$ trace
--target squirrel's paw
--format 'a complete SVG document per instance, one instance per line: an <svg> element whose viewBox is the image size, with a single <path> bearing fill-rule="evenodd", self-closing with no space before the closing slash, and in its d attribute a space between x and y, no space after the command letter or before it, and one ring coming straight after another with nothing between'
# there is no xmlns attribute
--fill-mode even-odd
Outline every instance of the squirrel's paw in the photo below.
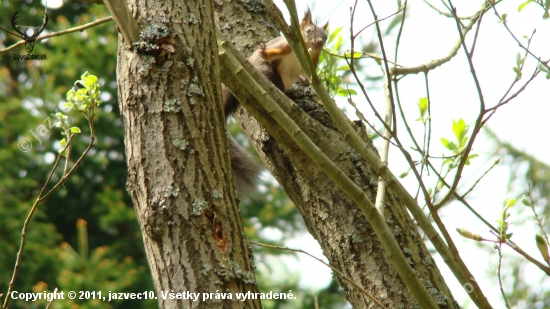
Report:
<svg viewBox="0 0 550 309"><path fill-rule="evenodd" d="M261 44L259 47L260 52L260 56L264 59L265 59L269 56L268 55L266 51L266 44Z"/></svg>
<svg viewBox="0 0 550 309"><path fill-rule="evenodd" d="M302 85L308 85L309 83L309 82L306 76L302 73L298 76L298 78L299 80Z"/></svg>

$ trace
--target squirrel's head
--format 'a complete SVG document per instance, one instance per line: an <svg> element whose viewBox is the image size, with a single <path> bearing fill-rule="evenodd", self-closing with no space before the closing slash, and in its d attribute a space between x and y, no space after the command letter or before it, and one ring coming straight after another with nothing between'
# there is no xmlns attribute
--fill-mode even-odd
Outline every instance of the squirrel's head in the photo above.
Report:
<svg viewBox="0 0 550 309"><path fill-rule="evenodd" d="M310 9L308 8L303 17L300 28L305 42L308 48L322 49L327 39L326 30L328 26L328 22L323 25L322 27L318 27L317 25L312 22L311 13Z"/></svg>

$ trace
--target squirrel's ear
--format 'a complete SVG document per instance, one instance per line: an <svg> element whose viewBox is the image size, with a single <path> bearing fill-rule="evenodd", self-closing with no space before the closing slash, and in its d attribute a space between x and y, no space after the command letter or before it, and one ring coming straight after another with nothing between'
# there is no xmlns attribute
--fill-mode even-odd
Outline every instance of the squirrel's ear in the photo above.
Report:
<svg viewBox="0 0 550 309"><path fill-rule="evenodd" d="M321 28L326 32L327 29L329 24L329 21L327 21Z"/></svg>
<svg viewBox="0 0 550 309"><path fill-rule="evenodd" d="M309 8L310 7L308 7L305 13L301 23L301 27L304 27L310 24L311 24L311 12Z"/></svg>

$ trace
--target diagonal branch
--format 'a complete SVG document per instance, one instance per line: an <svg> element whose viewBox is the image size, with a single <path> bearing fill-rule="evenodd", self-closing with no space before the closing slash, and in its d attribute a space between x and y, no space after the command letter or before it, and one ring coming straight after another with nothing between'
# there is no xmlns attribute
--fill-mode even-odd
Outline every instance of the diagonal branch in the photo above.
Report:
<svg viewBox="0 0 550 309"><path fill-rule="evenodd" d="M50 33L37 37L35 41L36 42L44 40L48 38L64 35L69 33L78 32L82 31L89 28L105 23L112 20L112 17L108 17L102 18L84 25L75 27L65 30ZM25 40L22 40L6 48L0 50L0 54L8 52L16 48L25 44Z"/></svg>
<svg viewBox="0 0 550 309"><path fill-rule="evenodd" d="M268 112L296 143L319 167L361 210L373 228L396 269L412 294L422 308L438 308L434 300L420 281L419 277L415 274L392 234L386 222L378 212L363 190L359 187L322 152L283 110L283 104L288 110L291 100L279 91L274 91L265 78L252 68L246 60L235 58L238 53L224 40L220 33L218 40L219 44L221 65L233 73L236 79L238 79Z"/></svg>
<svg viewBox="0 0 550 309"><path fill-rule="evenodd" d="M138 41L139 30L139 26L134 18L131 14L126 4L123 0L103 0L104 3L108 9L112 16L119 30L123 37L124 45L126 49L130 49L133 43Z"/></svg>

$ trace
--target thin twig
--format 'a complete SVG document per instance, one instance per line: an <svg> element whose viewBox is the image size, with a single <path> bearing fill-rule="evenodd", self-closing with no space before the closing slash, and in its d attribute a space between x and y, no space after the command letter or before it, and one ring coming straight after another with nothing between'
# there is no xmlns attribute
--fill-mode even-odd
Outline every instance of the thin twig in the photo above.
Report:
<svg viewBox="0 0 550 309"><path fill-rule="evenodd" d="M383 304L367 291L363 289L363 288L348 277L341 271L333 266L305 251L300 249L294 249L286 247L264 244L252 241L249 241L249 243L259 246L269 248L288 251L300 253L304 254L314 259L328 267L333 271L339 275L339 277L346 281L347 281L360 291L366 296L379 306L382 308L388 309Z"/></svg>
<svg viewBox="0 0 550 309"><path fill-rule="evenodd" d="M405 1L403 5L403 10L402 19L400 25L400 26L397 37L396 38L396 43L395 54L394 63L391 64L393 64L397 63L398 54L400 43L401 38L404 27L405 22L406 18L407 8L408 1L406 0Z"/></svg>
<svg viewBox="0 0 550 309"><path fill-rule="evenodd" d="M497 109L504 105L508 103L513 99L517 97L520 93L524 91L526 88L531 82L540 72L539 68L535 68L534 72L524 85L521 87L513 94L510 97L503 101L493 107L487 109L485 113L490 112L490 114L483 120L482 125L483 125L493 116Z"/></svg>
<svg viewBox="0 0 550 309"><path fill-rule="evenodd" d="M112 17L109 16L81 26L79 26L65 30L50 33L40 36L36 38L35 43L51 37L55 37L74 32L82 31L89 28L105 23L112 20ZM25 40L22 40L6 48L0 50L0 54L5 53L25 44Z"/></svg>
<svg viewBox="0 0 550 309"><path fill-rule="evenodd" d="M391 72L387 61L383 61L384 67L386 74L386 78L388 87L387 88L388 92L389 92L387 96L389 97L392 111L391 115L392 117L392 124L393 126L391 131L388 127L390 126L385 126L393 137L397 135L397 125L396 116L394 111L396 110L393 95L393 91L391 86L392 78L392 72ZM375 23L379 42L381 51L384 59L387 59L387 54L385 50L385 47L380 26L378 22ZM370 0L367 0L373 16L376 21L378 18L373 6Z"/></svg>
<svg viewBox="0 0 550 309"><path fill-rule="evenodd" d="M531 208L535 216L535 219L540 229L542 234L546 241L546 244L550 244L547 233L543 227L542 222L542 220L536 212L535 203L532 197L531 190L531 184L529 184L528 192L528 196L530 200L531 204L530 208Z"/></svg>
<svg viewBox="0 0 550 309"><path fill-rule="evenodd" d="M4 302L3 309L7 309L9 302L12 289L13 291L13 286L17 277L22 257L22 255L26 242L26 235L29 223L39 204L45 200L63 184L73 173L93 146L95 139L95 129L93 125L93 114L90 118L86 117L89 122L90 130L90 143L86 149L68 173L64 174L54 187L45 194L44 193L59 163L64 151L61 151L57 158L53 167L47 179L29 213L24 223L21 235L21 244L18 251L11 281L10 281L6 298ZM70 146L70 144L74 136L74 134L69 135L65 149Z"/></svg>
<svg viewBox="0 0 550 309"><path fill-rule="evenodd" d="M478 37L479 32L481 25L482 19L486 11L482 11L478 21L477 24L476 30L475 32L473 41L469 56L472 57L474 53Z"/></svg>
<svg viewBox="0 0 550 309"><path fill-rule="evenodd" d="M497 247L497 248L499 254L498 273L498 277L500 289L502 295L505 302L507 308L510 309L511 309L503 288L502 281L501 272L502 258L501 245L500 243Z"/></svg>
<svg viewBox="0 0 550 309"><path fill-rule="evenodd" d="M55 296L58 290L58 288L56 287L53 292L54 296L51 300L46 307L46 309L49 309L52 304L56 298Z"/></svg>
<svg viewBox="0 0 550 309"><path fill-rule="evenodd" d="M485 176L501 161L499 160L495 160L491 166L479 177L469 190L468 190L460 197L464 198L472 191L481 180Z"/></svg>
<svg viewBox="0 0 550 309"><path fill-rule="evenodd" d="M441 15L448 17L454 17L453 15L438 8L427 0L423 0L426 4ZM472 18L472 16L462 16L458 17L461 19L465 19L467 20Z"/></svg>
<svg viewBox="0 0 550 309"><path fill-rule="evenodd" d="M349 60L345 56L345 60L349 66L351 71L361 90L363 94L378 120L384 125L385 129L391 131L391 127L387 125L383 118L378 112L374 106L369 96L366 91L365 87L361 81L355 69L355 37L353 28L354 22L354 16L356 7L358 1L356 0L350 14L350 39L351 57ZM383 134L379 134L380 136L384 136ZM373 129L375 128L371 126Z"/></svg>
<svg viewBox="0 0 550 309"><path fill-rule="evenodd" d="M18 275L20 265L24 248L26 243L26 235L29 223L39 204L43 201L41 198L55 171L61 159L62 156L60 152L44 184L28 214L26 219L24 222L21 234L21 242L16 258L14 269L11 280L9 284L7 293L6 294L6 298L4 301L3 308L6 309L8 305L11 298L11 293L13 289L13 286ZM71 142L74 135L70 135L67 142L67 148Z"/></svg>
<svg viewBox="0 0 550 309"><path fill-rule="evenodd" d="M373 22L369 24L360 30L355 34L355 38L356 37L363 31L369 27L375 24L376 24L381 21L386 20L386 19L398 14L402 11L403 11L404 7L403 8L399 8L399 10L393 13L392 14L381 19L376 20Z"/></svg>
<svg viewBox="0 0 550 309"><path fill-rule="evenodd" d="M464 50L476 88L480 105L479 110L480 110L469 140L465 148L460 161L457 167L454 180L448 192L434 207L439 208L447 202L454 193L460 180L465 165L467 161L477 135L483 125L483 118L485 111L485 101L479 81L474 67L473 62L465 42L465 38L458 19L456 15L456 9L450 0L448 0L449 5L451 6L453 15L454 15L461 41L461 44Z"/></svg>
<svg viewBox="0 0 550 309"><path fill-rule="evenodd" d="M531 256L513 242L510 240L505 239L505 244L521 255L534 264L538 267L549 276L550 276L550 267L549 267L544 264L543 264L536 259Z"/></svg>
<svg viewBox="0 0 550 309"><path fill-rule="evenodd" d="M493 6L493 11L494 9L495 14L502 22L505 27L514 40L518 43L519 46L523 49L530 55L543 65L550 71L550 66L548 65L548 61L543 61L538 57L531 52L527 47L525 47L513 33L509 27L508 27L506 19L502 19L501 15L497 11L495 6Z"/></svg>
<svg viewBox="0 0 550 309"><path fill-rule="evenodd" d="M405 67L405 66L390 60L384 58L376 54L359 51L353 51L355 52L350 52L351 56L356 59L363 59L370 58L375 59L381 61L386 61L396 66L397 67ZM344 59L348 59L347 55L341 55L333 53L325 49L324 48L322 52L326 54L337 58ZM363 55L364 56L354 56L359 53Z"/></svg>
<svg viewBox="0 0 550 309"><path fill-rule="evenodd" d="M388 88L391 88L391 79L386 78L384 83L385 101L385 117L386 127L391 127L394 111L392 107L391 92ZM383 177L379 177L375 202L375 206L380 214L384 217L384 208L385 202L387 180ZM388 166L388 160L390 141L392 137L392 132L385 128L383 133L384 139L382 146L380 150L380 159ZM385 75L389 73L386 70Z"/></svg>
<svg viewBox="0 0 550 309"><path fill-rule="evenodd" d="M460 49L462 42L460 38L451 49L449 53L445 56L441 58L432 60L427 63L412 67L393 67L391 72L393 76L406 75L413 74L417 74L421 72L426 72L434 69L440 66L449 61L456 56L459 49ZM461 36L465 37L475 24L478 20L484 10L484 8L471 16L468 24L463 26ZM489 8L485 8L486 11Z"/></svg>
<svg viewBox="0 0 550 309"><path fill-rule="evenodd" d="M425 156L428 157L430 152L432 125L431 127L432 122L432 118L431 109L432 103L430 93L428 74L428 72L424 72L425 81L426 89L426 94L428 102L428 106L427 110L428 116L428 127L427 132L428 134L427 139L425 143Z"/></svg>

